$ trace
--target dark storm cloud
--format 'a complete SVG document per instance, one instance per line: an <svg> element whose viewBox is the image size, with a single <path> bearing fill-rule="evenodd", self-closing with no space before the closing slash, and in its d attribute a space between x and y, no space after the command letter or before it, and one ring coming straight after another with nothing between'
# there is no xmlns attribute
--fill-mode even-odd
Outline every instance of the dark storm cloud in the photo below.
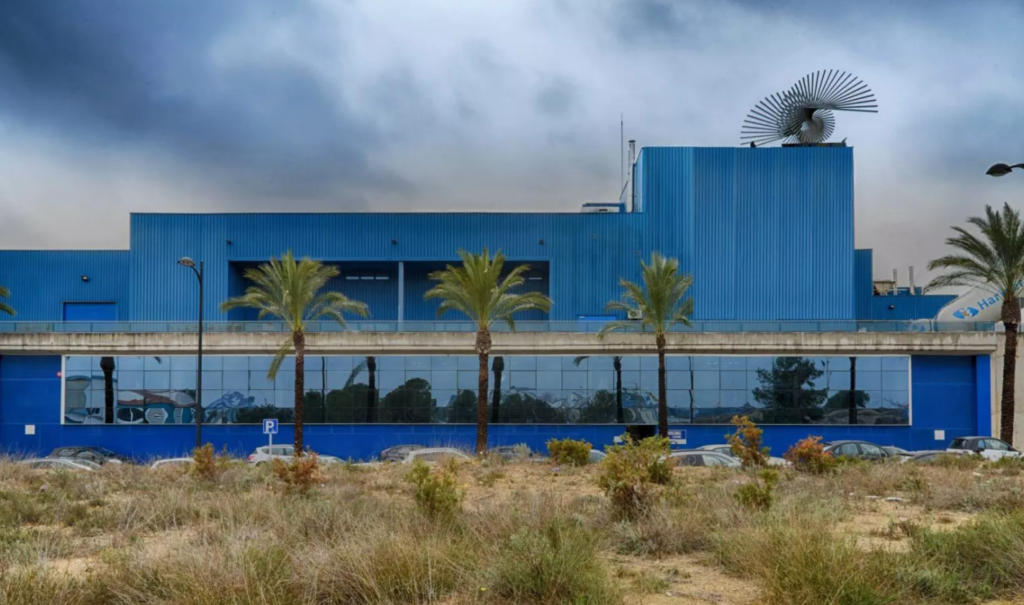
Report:
<svg viewBox="0 0 1024 605"><path fill-rule="evenodd" d="M213 57L215 46L226 32L244 22L254 11L270 12L272 18L290 21L303 31L303 43L330 45L330 36L312 10L291 2L251 1L195 2L102 1L5 3L0 32L0 111L26 124L97 149L132 148L169 154L218 184L242 194L275 197L345 196L347 187L391 191L408 189L408 185L396 176L371 170L366 154L382 143L379 134L356 118L310 67L281 52L217 64Z"/></svg>
<svg viewBox="0 0 1024 605"><path fill-rule="evenodd" d="M568 80L564 78L555 78L542 87L536 96L536 106L541 113L554 118L558 118L566 116L577 106L579 93L574 85Z"/></svg>

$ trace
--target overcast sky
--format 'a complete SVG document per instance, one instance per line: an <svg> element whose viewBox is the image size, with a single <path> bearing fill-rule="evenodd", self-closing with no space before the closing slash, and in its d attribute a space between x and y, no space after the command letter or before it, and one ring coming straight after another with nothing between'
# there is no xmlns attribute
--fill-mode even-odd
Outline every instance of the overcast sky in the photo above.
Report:
<svg viewBox="0 0 1024 605"><path fill-rule="evenodd" d="M942 253L949 226L1004 200L1024 208L1024 173L995 180L983 174L990 163L1024 161L1024 1L910 2L591 0L318 0L147 0L0 0L0 248L124 248L130 211L576 210L582 202L616 201L620 185L619 114L625 113L626 135L641 145L738 146L741 122L754 104L812 71L834 68L853 72L873 89L881 106L878 115L838 114L834 140L847 139L855 147L857 246L876 249L875 276L917 266Z"/></svg>

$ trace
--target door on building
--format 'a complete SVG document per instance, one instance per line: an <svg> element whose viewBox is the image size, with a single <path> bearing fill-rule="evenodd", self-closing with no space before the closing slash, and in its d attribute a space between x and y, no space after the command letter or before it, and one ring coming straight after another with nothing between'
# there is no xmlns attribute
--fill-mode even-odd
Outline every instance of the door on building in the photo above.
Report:
<svg viewBox="0 0 1024 605"><path fill-rule="evenodd" d="M116 303L108 302L63 302L63 321L68 322L92 322L117 321L117 314Z"/></svg>

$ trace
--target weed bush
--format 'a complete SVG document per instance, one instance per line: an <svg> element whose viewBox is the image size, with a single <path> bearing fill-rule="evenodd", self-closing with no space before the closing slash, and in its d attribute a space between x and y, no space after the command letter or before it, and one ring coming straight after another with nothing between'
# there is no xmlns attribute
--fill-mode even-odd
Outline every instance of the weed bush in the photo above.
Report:
<svg viewBox="0 0 1024 605"><path fill-rule="evenodd" d="M733 416L731 422L736 428L735 434L726 435L733 455L740 459L744 467L762 467L767 466L769 455L769 448L762 446L763 430L759 428L746 416Z"/></svg>
<svg viewBox="0 0 1024 605"><path fill-rule="evenodd" d="M414 500L422 512L432 519L445 518L452 518L460 509L464 495L458 486L458 471L457 464L453 458L432 470L426 463L417 460L406 476L406 480L414 485Z"/></svg>
<svg viewBox="0 0 1024 605"><path fill-rule="evenodd" d="M497 560L490 572L490 588L495 595L514 603L529 603L541 605L560 605L568 603L583 605L602 605L619 603L621 598L610 583L606 572L599 559L597 534L577 523L564 519L555 519L540 529L524 528L514 533L500 549Z"/></svg>
<svg viewBox="0 0 1024 605"><path fill-rule="evenodd" d="M574 440L566 438L562 440L554 439L547 441L547 448L552 461L556 464L575 466L584 466L588 464L592 445L588 442L584 440Z"/></svg>
<svg viewBox="0 0 1024 605"><path fill-rule="evenodd" d="M768 510L773 503L774 491L779 479L779 472L775 469L763 469L759 474L760 481L756 480L740 486L735 495L737 502L750 509L761 510Z"/></svg>
<svg viewBox="0 0 1024 605"><path fill-rule="evenodd" d="M272 460L272 470L274 475L284 483L286 490L305 494L325 480L320 468L316 453L294 457L291 463L286 463L276 458Z"/></svg>
<svg viewBox="0 0 1024 605"><path fill-rule="evenodd" d="M799 441L789 448L783 457L793 464L796 470L818 474L828 473L834 471L838 464L836 458L829 453L824 451L824 446L821 442L821 436L811 436Z"/></svg>
<svg viewBox="0 0 1024 605"><path fill-rule="evenodd" d="M837 536L829 525L801 515L769 515L750 530L720 535L715 553L717 558L729 571L761 580L764 592L762 602L766 605L780 605L828 603L834 605L886 605L901 602L896 596L900 593L899 585L887 570L885 553L864 553L857 548L852 538Z"/></svg>
<svg viewBox="0 0 1024 605"><path fill-rule="evenodd" d="M669 444L666 438L652 437L636 442L626 435L623 444L611 446L607 451L607 456L602 462L597 482L610 499L614 513L620 518L633 519L640 517L647 511L653 502L654 485L667 483L671 477L671 469L666 458L669 453Z"/></svg>
<svg viewBox="0 0 1024 605"><path fill-rule="evenodd" d="M954 603L1024 594L1024 510L1009 514L992 514L984 516L954 531L937 531L921 530L913 533L909 563L904 566L903 575L907 576L914 590L923 598L939 599Z"/></svg>

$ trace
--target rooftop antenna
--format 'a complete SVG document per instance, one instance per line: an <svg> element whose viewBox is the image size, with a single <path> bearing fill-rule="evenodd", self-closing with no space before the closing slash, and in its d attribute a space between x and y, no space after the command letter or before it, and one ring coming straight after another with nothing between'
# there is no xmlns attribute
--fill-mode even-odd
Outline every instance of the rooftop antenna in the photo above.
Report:
<svg viewBox="0 0 1024 605"><path fill-rule="evenodd" d="M874 93L859 79L851 74L835 70L827 70L809 74L785 91L773 94L759 102L751 111L745 120L741 132L741 141L755 143L759 146L779 140L786 144L817 144L825 142L833 133L835 126L834 111L844 111L877 113L878 108Z"/></svg>

